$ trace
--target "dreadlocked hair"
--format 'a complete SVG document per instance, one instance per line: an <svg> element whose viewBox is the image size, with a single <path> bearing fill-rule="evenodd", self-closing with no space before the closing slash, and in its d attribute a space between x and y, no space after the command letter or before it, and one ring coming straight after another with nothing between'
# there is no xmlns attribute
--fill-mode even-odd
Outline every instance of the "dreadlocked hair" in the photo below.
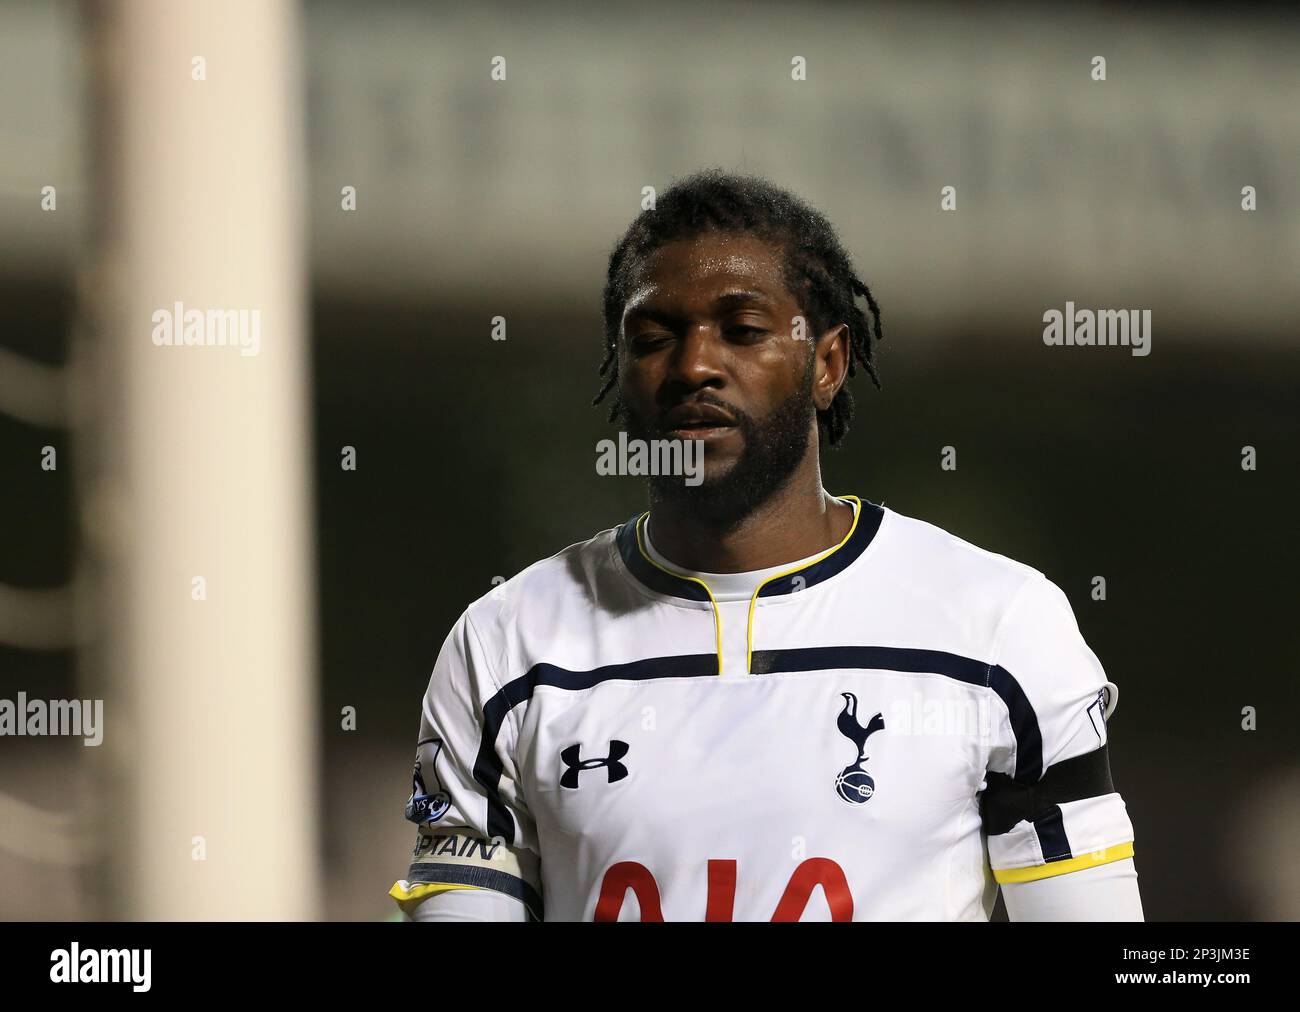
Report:
<svg viewBox="0 0 1300 1012"><path fill-rule="evenodd" d="M658 199L657 208L641 212L611 253L603 296L603 312L606 354L597 374L605 380L592 405L598 405L618 382L617 345L622 315L637 269L654 250L670 241L693 238L713 231L751 234L779 245L784 251L783 277L789 291L799 302L813 334L819 335L838 323L848 323L850 347L848 376L855 376L857 364L864 368L877 388L881 388L875 360L875 347L883 338L879 306L865 283L856 276L851 260L829 219L797 197L763 179L707 169L677 182ZM848 431L855 403L846 381L828 409L817 412L819 431L831 446L837 446ZM870 319L855 303L859 295L865 300ZM618 416L617 403L609 410L611 422Z"/></svg>

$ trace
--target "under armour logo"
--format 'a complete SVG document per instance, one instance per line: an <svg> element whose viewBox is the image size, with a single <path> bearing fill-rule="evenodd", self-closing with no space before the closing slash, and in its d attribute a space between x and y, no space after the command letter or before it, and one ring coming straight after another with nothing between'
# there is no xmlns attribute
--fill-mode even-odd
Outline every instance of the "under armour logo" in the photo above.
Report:
<svg viewBox="0 0 1300 1012"><path fill-rule="evenodd" d="M612 783L628 777L628 769L621 761L628 753L630 747L625 741L611 740L609 744L609 755L602 758L580 759L581 745L576 743L562 750L560 757L567 768L563 774L560 781L562 787L576 790L579 786L579 776L583 772L604 767L607 771L607 783Z"/></svg>

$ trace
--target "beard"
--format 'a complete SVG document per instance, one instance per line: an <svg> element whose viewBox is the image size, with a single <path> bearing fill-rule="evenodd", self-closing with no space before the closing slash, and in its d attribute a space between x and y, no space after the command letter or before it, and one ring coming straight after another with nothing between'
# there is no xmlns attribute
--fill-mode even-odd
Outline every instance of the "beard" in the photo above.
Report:
<svg viewBox="0 0 1300 1012"><path fill-rule="evenodd" d="M724 409L735 418L743 439L743 450L731 468L711 478L706 474L700 485L686 485L681 476L663 475L648 477L651 504L675 503L723 532L736 526L787 484L808 450L815 413L811 385L813 359L802 384L761 421L722 401L705 396L701 400ZM620 396L616 407L618 419L624 424L630 438L648 440L668 438L660 431L631 414ZM706 465L708 450L707 443L704 448Z"/></svg>

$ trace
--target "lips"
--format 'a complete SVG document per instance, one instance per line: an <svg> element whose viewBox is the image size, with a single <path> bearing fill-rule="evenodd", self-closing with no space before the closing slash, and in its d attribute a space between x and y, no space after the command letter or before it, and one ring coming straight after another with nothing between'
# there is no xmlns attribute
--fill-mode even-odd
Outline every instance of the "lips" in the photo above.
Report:
<svg viewBox="0 0 1300 1012"><path fill-rule="evenodd" d="M735 426L735 421L726 411L711 404L683 404L670 409L663 417L662 426L665 431L672 433L688 433L730 428Z"/></svg>

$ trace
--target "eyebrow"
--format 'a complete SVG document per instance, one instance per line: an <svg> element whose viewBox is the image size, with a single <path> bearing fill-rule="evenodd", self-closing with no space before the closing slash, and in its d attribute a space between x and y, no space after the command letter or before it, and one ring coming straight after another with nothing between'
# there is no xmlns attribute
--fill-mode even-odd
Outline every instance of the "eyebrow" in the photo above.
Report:
<svg viewBox="0 0 1300 1012"><path fill-rule="evenodd" d="M724 311L749 306L759 306L771 309L775 304L771 298L762 292L747 289L724 292L713 301L714 306ZM677 315L657 308L650 304L641 303L626 310L625 319L630 320L635 318L650 319L658 322L671 323L675 321Z"/></svg>
<svg viewBox="0 0 1300 1012"><path fill-rule="evenodd" d="M724 293L715 300L715 305L725 309L737 308L749 305L759 305L770 308L774 305L773 301L762 292L751 290L739 290Z"/></svg>
<svg viewBox="0 0 1300 1012"><path fill-rule="evenodd" d="M769 296L760 291L748 289L738 289L725 292L714 300L713 305L718 309L725 312L747 307L757 307L774 309L776 304ZM681 321L677 314L656 307L651 303L643 302L626 308L622 322L622 328L640 321L649 321L660 324L671 329Z"/></svg>
<svg viewBox="0 0 1300 1012"><path fill-rule="evenodd" d="M636 321L647 320L668 326L672 326L677 322L677 318L674 314L644 305L635 306L627 310L624 316L624 325Z"/></svg>

